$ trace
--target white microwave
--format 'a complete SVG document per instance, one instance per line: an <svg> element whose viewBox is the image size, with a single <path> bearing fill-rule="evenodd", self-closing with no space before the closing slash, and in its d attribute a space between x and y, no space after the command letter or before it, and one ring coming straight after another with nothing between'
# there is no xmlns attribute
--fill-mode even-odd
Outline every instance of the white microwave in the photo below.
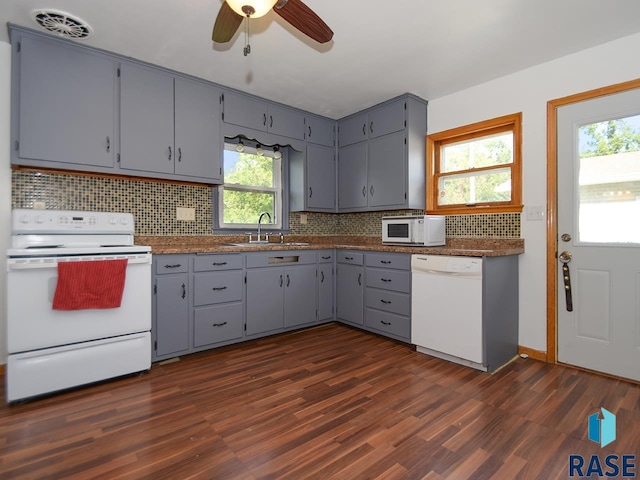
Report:
<svg viewBox="0 0 640 480"><path fill-rule="evenodd" d="M440 246L445 245L445 216L437 215L423 215L419 216L388 216L382 218L382 244L408 245L425 246Z"/></svg>

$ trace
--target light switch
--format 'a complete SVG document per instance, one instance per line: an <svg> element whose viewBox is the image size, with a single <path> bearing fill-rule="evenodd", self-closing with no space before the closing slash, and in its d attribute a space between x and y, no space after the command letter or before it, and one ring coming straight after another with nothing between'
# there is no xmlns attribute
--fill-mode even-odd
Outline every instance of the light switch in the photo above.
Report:
<svg viewBox="0 0 640 480"><path fill-rule="evenodd" d="M545 214L545 206L525 206L526 214L526 221L540 221L544 220Z"/></svg>

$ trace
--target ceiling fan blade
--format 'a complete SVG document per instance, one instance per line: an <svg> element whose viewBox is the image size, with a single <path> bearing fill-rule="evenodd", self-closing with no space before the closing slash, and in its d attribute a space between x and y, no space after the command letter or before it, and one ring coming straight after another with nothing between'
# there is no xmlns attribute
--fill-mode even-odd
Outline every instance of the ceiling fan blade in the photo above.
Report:
<svg viewBox="0 0 640 480"><path fill-rule="evenodd" d="M231 40L243 20L243 17L234 12L225 0L222 5L215 22L212 34L212 41L219 43L225 43Z"/></svg>
<svg viewBox="0 0 640 480"><path fill-rule="evenodd" d="M294 27L306 35L320 43L325 43L330 41L333 36L333 32L319 16L305 4L300 0L279 0L277 4L274 6L273 10Z"/></svg>

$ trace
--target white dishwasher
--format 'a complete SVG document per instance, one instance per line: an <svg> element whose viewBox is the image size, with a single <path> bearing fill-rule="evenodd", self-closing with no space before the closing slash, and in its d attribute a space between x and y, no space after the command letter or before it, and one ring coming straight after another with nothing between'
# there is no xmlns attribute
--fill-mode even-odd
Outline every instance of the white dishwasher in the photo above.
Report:
<svg viewBox="0 0 640 480"><path fill-rule="evenodd" d="M412 298L411 319L412 343L416 345L417 351L465 365L487 371L484 360L482 301L482 258L439 255L412 255L411 267L412 273Z"/></svg>

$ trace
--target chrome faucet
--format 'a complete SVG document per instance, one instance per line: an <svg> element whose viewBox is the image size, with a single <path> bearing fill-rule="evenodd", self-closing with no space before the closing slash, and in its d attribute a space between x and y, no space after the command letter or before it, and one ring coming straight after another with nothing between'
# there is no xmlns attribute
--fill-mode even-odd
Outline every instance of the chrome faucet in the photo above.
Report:
<svg viewBox="0 0 640 480"><path fill-rule="evenodd" d="M258 221L257 236L257 242L260 242L261 238L261 222L265 214L268 218L270 224L272 221L271 216L267 211L260 213Z"/></svg>

